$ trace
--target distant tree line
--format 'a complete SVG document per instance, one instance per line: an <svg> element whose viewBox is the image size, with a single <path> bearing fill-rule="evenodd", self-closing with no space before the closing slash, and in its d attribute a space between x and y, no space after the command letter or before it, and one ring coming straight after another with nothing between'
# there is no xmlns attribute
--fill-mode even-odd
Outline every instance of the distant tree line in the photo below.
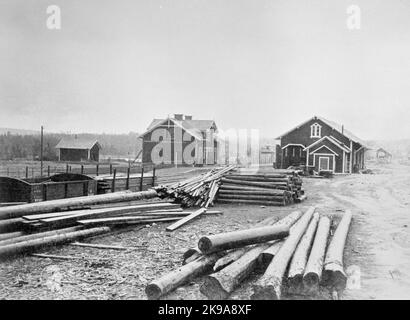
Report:
<svg viewBox="0 0 410 320"><path fill-rule="evenodd" d="M41 148L40 135L20 135L8 133L0 135L0 160L12 160L20 158L27 159L33 159L35 160L40 158L40 152ZM131 132L128 134L76 134L78 138L83 137L96 139L102 145L101 155L110 156L126 157L131 158L135 156L141 148L141 143L140 139L137 139L138 133ZM45 133L43 140L43 159L51 161L58 160L57 151L55 147L62 137L71 136L68 134L63 134Z"/></svg>

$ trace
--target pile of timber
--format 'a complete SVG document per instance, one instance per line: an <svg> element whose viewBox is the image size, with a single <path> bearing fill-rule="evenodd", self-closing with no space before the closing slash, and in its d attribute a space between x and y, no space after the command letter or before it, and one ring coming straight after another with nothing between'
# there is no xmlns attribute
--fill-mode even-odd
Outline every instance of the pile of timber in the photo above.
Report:
<svg viewBox="0 0 410 320"><path fill-rule="evenodd" d="M255 205L273 205L282 206L303 201L306 197L302 188L302 178L295 172L284 173L252 174L232 173L224 176L221 180L221 185L219 188L217 196L217 202L224 203L257 204Z"/></svg>
<svg viewBox="0 0 410 320"><path fill-rule="evenodd" d="M159 299L178 287L183 285L197 277L205 276L203 283L200 288L201 293L211 299L227 299L251 274L260 276L253 285L253 291L249 299L279 299L283 296L282 292L289 294L317 294L319 289L327 289L331 294L340 293L346 286L347 279L343 265L343 255L347 236L352 218L351 211L346 211L338 224L333 236L330 236L331 222L330 218L319 214L314 207L309 207L305 213L295 211L279 221L273 218L266 219L250 229L206 236L199 239L197 246L186 251L183 256L182 266L147 285L145 292L149 299Z"/></svg>
<svg viewBox="0 0 410 320"><path fill-rule="evenodd" d="M22 253L30 253L44 247L75 241L87 237L110 232L115 229L132 225L146 225L154 223L172 223L166 227L166 231L172 231L200 216L219 214L223 212L208 210L204 208L194 211L184 211L179 204L166 202L157 198L157 193L153 190L138 192L122 192L78 198L62 199L37 203L25 204L0 208L0 257L7 257Z"/></svg>
<svg viewBox="0 0 410 320"><path fill-rule="evenodd" d="M160 197L172 199L176 202L181 204L184 207L189 207L196 206L208 208L209 206L213 206L214 201L220 185L221 178L231 171L235 169L234 165L219 168L215 168L203 174L175 183L168 185L161 185L155 188Z"/></svg>

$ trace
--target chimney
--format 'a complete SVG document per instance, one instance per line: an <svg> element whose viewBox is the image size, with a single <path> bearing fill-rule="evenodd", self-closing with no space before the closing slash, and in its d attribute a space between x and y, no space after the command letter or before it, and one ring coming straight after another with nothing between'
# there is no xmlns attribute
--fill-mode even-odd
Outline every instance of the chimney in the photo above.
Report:
<svg viewBox="0 0 410 320"><path fill-rule="evenodd" d="M344 134L344 125L342 125L342 132L340 133Z"/></svg>
<svg viewBox="0 0 410 320"><path fill-rule="evenodd" d="M174 119L179 120L183 120L183 114L174 114Z"/></svg>
<svg viewBox="0 0 410 320"><path fill-rule="evenodd" d="M192 116L190 115L185 115L185 120L192 120Z"/></svg>

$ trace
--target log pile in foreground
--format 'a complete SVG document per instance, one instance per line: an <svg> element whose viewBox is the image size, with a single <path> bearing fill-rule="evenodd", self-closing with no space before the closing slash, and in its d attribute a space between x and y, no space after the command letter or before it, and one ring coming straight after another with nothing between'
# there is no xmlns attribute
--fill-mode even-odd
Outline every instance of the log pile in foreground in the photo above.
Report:
<svg viewBox="0 0 410 320"><path fill-rule="evenodd" d="M212 206L220 185L220 181L223 176L235 169L235 165L212 169L206 173L169 185L162 185L155 188L161 198L169 198L180 204L184 207L198 206L208 208L206 207Z"/></svg>
<svg viewBox="0 0 410 320"><path fill-rule="evenodd" d="M306 198L302 189L302 180L296 172L286 173L251 174L233 173L225 175L221 180L221 185L218 191L217 197L217 201L221 203L233 203L250 204L263 205L282 206L291 204L295 202L300 202Z"/></svg>
<svg viewBox="0 0 410 320"><path fill-rule="evenodd" d="M327 244L330 234L330 220L327 216L321 215L317 212L315 207L310 207L303 213L295 211L279 221L269 218L250 229L211 235L200 238L197 246L188 250L183 256L183 266L149 284L146 288L146 293L149 299L157 299L197 277L206 276L199 291L210 299L227 299L242 284L252 275L259 276L253 286L253 291L249 299L281 299L284 294L317 294L317 291L306 290L317 284L322 289L329 289L331 294L335 290L341 291L347 285L343 265L343 252L351 220L351 215L349 211L345 213L340 221L326 254ZM314 281L309 283L313 272L316 277ZM324 275L322 280L322 270Z"/></svg>

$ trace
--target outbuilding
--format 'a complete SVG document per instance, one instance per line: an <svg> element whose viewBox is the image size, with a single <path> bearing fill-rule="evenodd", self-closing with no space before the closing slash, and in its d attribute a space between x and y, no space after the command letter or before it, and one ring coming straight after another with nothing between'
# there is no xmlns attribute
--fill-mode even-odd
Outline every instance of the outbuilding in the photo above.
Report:
<svg viewBox="0 0 410 320"><path fill-rule="evenodd" d="M59 161L99 161L99 154L101 146L97 140L88 138L74 136L72 137L63 137L55 147L58 151L58 157Z"/></svg>

